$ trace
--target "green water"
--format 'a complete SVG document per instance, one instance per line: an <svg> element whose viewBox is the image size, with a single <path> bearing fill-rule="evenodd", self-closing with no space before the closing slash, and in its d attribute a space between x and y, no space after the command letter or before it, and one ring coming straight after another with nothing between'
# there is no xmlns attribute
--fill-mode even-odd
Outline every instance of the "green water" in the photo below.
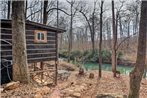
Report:
<svg viewBox="0 0 147 98"><path fill-rule="evenodd" d="M118 65L117 68L117 70L121 72L121 74L125 74L129 75L129 74L133 68L133 67L128 66ZM99 66L98 63L86 63L82 66L84 66L86 70L98 70L99 67L97 66ZM103 64L102 66L102 70L107 71L112 71L112 67L111 64Z"/></svg>

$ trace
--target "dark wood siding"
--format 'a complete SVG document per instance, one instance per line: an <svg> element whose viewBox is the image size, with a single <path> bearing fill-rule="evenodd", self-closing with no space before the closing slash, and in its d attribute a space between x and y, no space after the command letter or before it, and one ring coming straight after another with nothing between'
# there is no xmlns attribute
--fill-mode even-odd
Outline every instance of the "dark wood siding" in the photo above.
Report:
<svg viewBox="0 0 147 98"><path fill-rule="evenodd" d="M47 36L47 43L38 43L40 44L34 43L34 30L47 30L45 29L35 27L37 26L26 25L26 36L27 52L28 61L29 63L36 62L44 61L55 60L56 58L56 35L57 33L52 31L48 31ZM12 30L10 25L9 24L5 25L7 24L1 24L2 28L1 29L1 57L5 59L12 60L12 45L9 44L10 43L12 44L12 33L11 29ZM5 42L6 40L8 42ZM3 41L4 39L5 41Z"/></svg>

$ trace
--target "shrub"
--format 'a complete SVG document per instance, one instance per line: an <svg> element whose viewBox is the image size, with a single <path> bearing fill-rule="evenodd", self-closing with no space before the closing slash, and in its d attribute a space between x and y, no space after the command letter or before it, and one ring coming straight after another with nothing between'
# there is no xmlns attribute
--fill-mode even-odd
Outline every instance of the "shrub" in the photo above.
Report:
<svg viewBox="0 0 147 98"><path fill-rule="evenodd" d="M59 53L59 57L66 58L68 58L68 52L66 51L62 51L60 52Z"/></svg>
<svg viewBox="0 0 147 98"><path fill-rule="evenodd" d="M98 61L98 55L99 57L98 50L96 49L94 51L90 51L92 52L91 58L91 61L95 61L94 62Z"/></svg>
<svg viewBox="0 0 147 98"><path fill-rule="evenodd" d="M102 58L103 60L108 59L106 60L111 59L112 54L110 50L102 50Z"/></svg>
<svg viewBox="0 0 147 98"><path fill-rule="evenodd" d="M120 59L118 60L122 59L123 55L124 54L120 51L118 51L118 58L116 59Z"/></svg>
<svg viewBox="0 0 147 98"><path fill-rule="evenodd" d="M74 60L76 58L80 58L82 56L82 52L78 50L74 51L72 51L71 54L71 60Z"/></svg>
<svg viewBox="0 0 147 98"><path fill-rule="evenodd" d="M70 56L72 57L70 58L73 62L76 58L76 60L81 61L88 61L97 62L98 60L99 54L98 49L93 50L95 51L91 50L87 50L82 52L78 50L74 51L72 51ZM102 58L104 62L107 61L105 62L110 61L111 61L112 52L109 50L102 50ZM68 51L62 51L59 53L59 57L68 58ZM119 51L118 54L118 58L117 59L121 60L123 55L123 53Z"/></svg>

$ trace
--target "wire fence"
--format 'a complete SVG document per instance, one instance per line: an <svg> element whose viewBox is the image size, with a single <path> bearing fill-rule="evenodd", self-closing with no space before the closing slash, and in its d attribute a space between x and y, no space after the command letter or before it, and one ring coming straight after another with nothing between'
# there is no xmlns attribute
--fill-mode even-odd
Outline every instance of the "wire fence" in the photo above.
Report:
<svg viewBox="0 0 147 98"><path fill-rule="evenodd" d="M8 82L12 80L12 61L10 60L2 59L1 62L1 69L0 67L1 75L1 84L6 83L4 82Z"/></svg>
<svg viewBox="0 0 147 98"><path fill-rule="evenodd" d="M1 60L0 63L1 63L0 72L1 72L1 84L8 82L12 80L12 60L8 60L4 58L1 54ZM9 42L10 42L3 39L0 39L1 44L3 41L4 43L9 45L12 46L12 43ZM0 47L3 48L3 46ZM1 52L2 52L2 51ZM2 53L1 53L2 54Z"/></svg>

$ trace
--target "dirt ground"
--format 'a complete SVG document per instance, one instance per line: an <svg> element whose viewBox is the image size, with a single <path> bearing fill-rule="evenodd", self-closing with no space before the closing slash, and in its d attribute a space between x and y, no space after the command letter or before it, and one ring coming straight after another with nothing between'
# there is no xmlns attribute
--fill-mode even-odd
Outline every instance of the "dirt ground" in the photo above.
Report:
<svg viewBox="0 0 147 98"><path fill-rule="evenodd" d="M21 84L18 88L11 90L6 90L1 93L1 97L4 98L94 98L97 96L95 95L106 93L110 94L123 95L127 95L129 90L129 77L125 75L121 75L121 77L119 78L114 78L112 77L112 73L110 72L103 71L102 74L102 78L100 79L97 78L97 71L86 72L84 76L80 76L78 75L78 71L72 71L70 77L66 80L63 81L59 80L58 82L58 86L54 87L49 87L49 89L44 88L44 86L36 86L32 84L28 85L24 84ZM140 98L147 98L147 80L143 79L141 83L140 94ZM95 77L93 79L89 79L89 73L94 73ZM46 85L45 87L47 87Z"/></svg>

